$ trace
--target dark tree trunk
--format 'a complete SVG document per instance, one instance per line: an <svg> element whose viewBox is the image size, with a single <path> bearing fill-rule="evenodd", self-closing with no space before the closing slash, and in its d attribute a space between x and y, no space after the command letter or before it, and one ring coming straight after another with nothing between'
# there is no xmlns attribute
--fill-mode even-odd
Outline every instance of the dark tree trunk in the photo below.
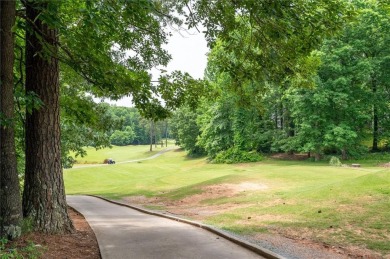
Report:
<svg viewBox="0 0 390 259"><path fill-rule="evenodd" d="M281 114L280 119L280 129L283 130L284 128L284 116L285 116L283 104L281 102L280 107L280 116Z"/></svg>
<svg viewBox="0 0 390 259"><path fill-rule="evenodd" d="M150 152L152 152L153 148L153 129L154 125L153 120L151 120L150 129Z"/></svg>
<svg viewBox="0 0 390 259"><path fill-rule="evenodd" d="M373 115L373 144L372 151L377 151L379 150L378 143L378 131L379 119L377 113L377 109L374 104Z"/></svg>
<svg viewBox="0 0 390 259"><path fill-rule="evenodd" d="M316 152L314 153L315 161L320 161L321 160L321 156L320 152Z"/></svg>
<svg viewBox="0 0 390 259"><path fill-rule="evenodd" d="M344 149L341 149L341 156L342 160L347 160L348 158L346 149L342 148Z"/></svg>
<svg viewBox="0 0 390 259"><path fill-rule="evenodd" d="M0 1L0 20L1 42L0 40L1 58L0 105L0 111L2 115L0 131L0 221L0 237L6 237L11 239L16 238L20 235L20 225L22 217L22 208L19 181L17 167L14 132L14 106L13 89L14 85L13 76L14 52L14 38L12 32L12 28L15 22L15 1Z"/></svg>
<svg viewBox="0 0 390 259"><path fill-rule="evenodd" d="M154 125L153 130L154 136L154 140L155 148L157 148L157 138L156 134L157 130L156 131L156 126L154 123L153 127Z"/></svg>
<svg viewBox="0 0 390 259"><path fill-rule="evenodd" d="M168 138L168 121L166 121L166 125L164 126L166 126L165 131L165 145L167 148Z"/></svg>
<svg viewBox="0 0 390 259"><path fill-rule="evenodd" d="M374 100L373 109L373 136L372 151L374 151L374 152L379 150L378 145L378 140L379 136L378 127L379 121L378 114L378 110L375 102ZM373 80L372 83L372 91L374 95L375 100L376 98L376 96L377 88L375 80Z"/></svg>
<svg viewBox="0 0 390 259"><path fill-rule="evenodd" d="M27 114L26 123L26 168L23 198L23 212L25 217L30 217L36 230L47 233L62 233L72 231L73 226L68 216L61 162L60 137L59 84L59 67L56 55L58 48L58 37L56 29L50 28L48 24L40 20L42 10L47 9L48 3L26 1L26 9L27 19L30 23L26 35L26 93L34 92L43 103L42 107L34 110L31 114Z"/></svg>
<svg viewBox="0 0 390 259"><path fill-rule="evenodd" d="M295 135L295 124L293 120L289 114L289 112L287 118L288 123L288 127L287 134L289 138L294 137ZM295 154L294 153L294 150L289 150L288 154L291 155Z"/></svg>

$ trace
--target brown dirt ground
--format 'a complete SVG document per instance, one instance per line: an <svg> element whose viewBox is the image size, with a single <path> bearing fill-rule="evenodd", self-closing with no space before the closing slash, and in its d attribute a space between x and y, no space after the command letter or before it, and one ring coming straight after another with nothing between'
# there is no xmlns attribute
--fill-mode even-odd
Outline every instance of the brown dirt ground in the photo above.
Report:
<svg viewBox="0 0 390 259"><path fill-rule="evenodd" d="M42 251L40 258L73 259L100 259L101 257L96 238L94 233L85 219L81 214L71 208L68 208L69 215L73 222L76 231L70 234L56 235L51 235L34 232L31 232L23 236L19 239L10 243L9 246L13 247L22 248L27 247L32 241L38 249Z"/></svg>
<svg viewBox="0 0 390 259"><path fill-rule="evenodd" d="M389 168L390 166L390 162L382 164L378 165L381 167L384 167Z"/></svg>
<svg viewBox="0 0 390 259"><path fill-rule="evenodd" d="M180 200L168 200L160 197L148 198L144 196L132 196L123 198L122 202L132 205L156 209L160 207L163 208L163 213L173 214L175 216L188 218L201 221L213 215L243 207L249 205L235 204L231 204L209 205L203 201L213 199L224 197L230 197L246 191L261 191L267 189L267 185L249 182L243 182L236 184L219 184L204 187L202 193L186 197ZM258 233L249 237L256 240L267 240L277 246L285 246L287 242L292 246L305 250L305 248L315 250L320 254L328 254L323 258L363 258L367 259L378 258L383 258L390 259L390 255L383 257L379 254L368 249L350 246L351 247L337 247L322 243L313 240L311 231L307 231L303 229L299 231L292 229L271 228L269 234ZM248 221L257 217L248 217ZM292 219L282 218L278 220L290 220ZM272 215L272 220L276 219ZM263 220L267 221L267 217Z"/></svg>

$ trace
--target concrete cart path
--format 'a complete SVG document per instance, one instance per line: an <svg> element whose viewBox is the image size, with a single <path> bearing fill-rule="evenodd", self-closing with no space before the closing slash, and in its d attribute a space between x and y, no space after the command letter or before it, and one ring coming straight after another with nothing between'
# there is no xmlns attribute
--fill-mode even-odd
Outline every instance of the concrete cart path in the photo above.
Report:
<svg viewBox="0 0 390 259"><path fill-rule="evenodd" d="M231 258L263 258L258 255L225 239L200 228L168 219L143 213L130 208L114 204L95 197L87 196L67 196L67 201L69 205L83 214L95 233L103 259L113 258L114 259L134 258L138 259L149 258L167 259L180 258L222 258L226 259Z"/></svg>
<svg viewBox="0 0 390 259"><path fill-rule="evenodd" d="M151 156L150 157L137 159L129 160L118 162L115 164L121 164L139 162L154 159L162 155L163 154L172 150L179 149L176 147L172 148L166 148ZM65 169L66 170L78 169L83 168L99 167L108 166L115 166L112 164L76 164L74 167Z"/></svg>

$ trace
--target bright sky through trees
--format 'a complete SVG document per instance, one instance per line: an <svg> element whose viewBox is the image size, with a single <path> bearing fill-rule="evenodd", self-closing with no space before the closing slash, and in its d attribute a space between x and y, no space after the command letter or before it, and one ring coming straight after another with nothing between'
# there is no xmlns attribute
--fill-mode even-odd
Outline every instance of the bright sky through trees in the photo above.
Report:
<svg viewBox="0 0 390 259"><path fill-rule="evenodd" d="M161 68L170 72L176 70L187 72L194 78L203 78L204 73L207 63L207 57L206 55L209 50L207 43L204 37L204 34L194 29L187 31L172 31L172 36L169 40L169 43L165 47L172 56L172 59L166 68ZM116 105L129 107L133 106L131 99L131 97L126 97L116 102L105 100L105 101ZM155 80L159 75L159 70L153 70L152 72Z"/></svg>

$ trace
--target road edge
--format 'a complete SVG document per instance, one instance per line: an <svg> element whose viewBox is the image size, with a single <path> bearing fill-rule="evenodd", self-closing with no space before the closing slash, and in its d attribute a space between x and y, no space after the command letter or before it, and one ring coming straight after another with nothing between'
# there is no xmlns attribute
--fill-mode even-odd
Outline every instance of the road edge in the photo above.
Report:
<svg viewBox="0 0 390 259"><path fill-rule="evenodd" d="M161 217L188 224L197 227L204 229L208 231L224 238L234 243L252 251L259 255L269 259L286 259L286 257L281 256L267 249L255 244L250 243L235 236L229 234L211 226L201 223L177 217L150 210L136 206L123 203L116 201L111 200L100 196L94 195L85 195L98 198L117 205L127 207L147 214Z"/></svg>

